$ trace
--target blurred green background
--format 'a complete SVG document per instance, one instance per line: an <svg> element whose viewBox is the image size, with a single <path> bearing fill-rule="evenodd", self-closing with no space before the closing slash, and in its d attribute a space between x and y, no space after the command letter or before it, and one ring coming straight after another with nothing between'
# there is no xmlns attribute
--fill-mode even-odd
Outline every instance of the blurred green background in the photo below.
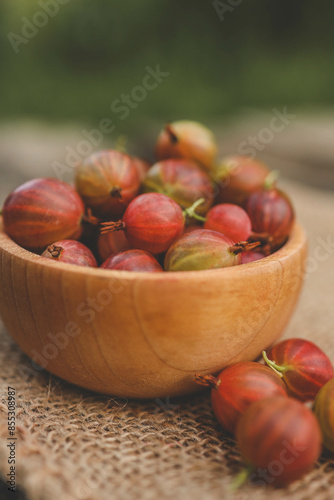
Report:
<svg viewBox="0 0 334 500"><path fill-rule="evenodd" d="M29 117L57 122L80 121L93 124L105 117L111 117L110 103L142 83L147 66L154 68L158 65L170 75L138 105L118 127L120 131L130 129L147 118L161 122L182 117L192 118L212 123L249 108L263 108L269 110L274 106L286 105L301 108L328 107L334 105L333 26L334 4L326 0L279 0L225 1L185 0L178 2L163 0L58 0L0 0L1 119ZM49 3L58 5L59 12L48 20L28 42L19 44L16 54L8 37L9 32L22 36L22 29L27 19L33 23L37 12L43 10L40 5Z"/></svg>

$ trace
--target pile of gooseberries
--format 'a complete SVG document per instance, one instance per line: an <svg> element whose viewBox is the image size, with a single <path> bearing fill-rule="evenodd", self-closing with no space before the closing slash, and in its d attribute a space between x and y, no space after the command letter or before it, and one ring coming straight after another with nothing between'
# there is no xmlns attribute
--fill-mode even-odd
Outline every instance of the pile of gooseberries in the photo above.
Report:
<svg viewBox="0 0 334 500"><path fill-rule="evenodd" d="M234 436L246 466L233 485L239 487L247 478L254 481L258 485L284 486L299 479L313 468L322 451L322 445L330 451L334 453L334 371L332 363L325 353L312 342L298 338L292 338L278 343L262 354L264 360L267 366L258 362L239 362L224 369L217 377L210 375L195 375L195 381L199 384L211 387L211 401L213 411L220 425L228 432Z"/></svg>
<svg viewBox="0 0 334 500"><path fill-rule="evenodd" d="M180 121L165 125L157 140L153 165L142 159L117 150L97 151L76 166L74 186L53 178L36 179L25 183L9 194L2 208L3 227L8 236L19 245L48 259L65 263L116 271L130 271L155 273L217 269L256 262L277 251L286 243L294 227L295 213L289 197L277 187L276 174L260 161L239 155L217 159L218 150L213 133L198 122ZM278 344L262 354L267 366L254 362L241 362L228 367L218 376L196 375L196 382L210 387L213 411L222 427L235 436L242 455L253 476L268 484L285 485L299 478L313 467L320 454L322 444L334 453L334 375L332 363L320 349L310 342L299 339L291 339ZM305 404L315 400L312 410Z"/></svg>
<svg viewBox="0 0 334 500"><path fill-rule="evenodd" d="M215 138L211 131L197 122L178 121L166 125L158 137L155 148L156 162L152 165L144 160L117 150L96 151L76 166L74 186L52 178L42 178L29 181L15 189L5 200L2 210L4 231L20 246L53 260L83 266L141 272L190 271L222 268L256 261L264 258L284 245L292 231L295 217L293 208L288 196L276 187L276 176L263 164L257 160L236 155L217 160L217 147Z"/></svg>

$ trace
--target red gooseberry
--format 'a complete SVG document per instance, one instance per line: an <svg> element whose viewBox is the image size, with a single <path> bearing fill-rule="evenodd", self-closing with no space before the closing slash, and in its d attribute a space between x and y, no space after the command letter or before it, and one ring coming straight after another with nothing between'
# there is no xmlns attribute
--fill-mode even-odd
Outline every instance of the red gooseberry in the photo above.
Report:
<svg viewBox="0 0 334 500"><path fill-rule="evenodd" d="M255 233L254 237L258 239L258 233L265 237L271 249L275 250L284 244L289 236L294 223L295 216L293 207L287 195L280 190L275 188L271 188L266 190L255 192L250 195L247 202L246 210L250 218L252 224L252 228Z"/></svg>
<svg viewBox="0 0 334 500"><path fill-rule="evenodd" d="M250 194L263 188L271 171L261 162L246 156L233 155L224 158L217 163L215 172L216 182L219 188L219 192L217 198L219 203L231 203L243 206L247 200Z"/></svg>
<svg viewBox="0 0 334 500"><path fill-rule="evenodd" d="M97 263L95 258L93 254L90 249L83 244L77 241L71 240L62 240L56 242L53 244L48 246L46 250L42 254L42 256L53 260L65 263L73 264L81 266L92 267L97 267Z"/></svg>
<svg viewBox="0 0 334 500"><path fill-rule="evenodd" d="M223 370L217 377L196 375L194 380L202 385L211 387L211 402L214 413L218 421L224 429L234 434L239 420L241 416L251 404L258 400L276 396L287 396L286 388L280 377L267 367L255 362L240 362Z"/></svg>
<svg viewBox="0 0 334 500"><path fill-rule="evenodd" d="M321 388L316 397L313 409L317 417L322 431L323 439L323 443L326 448L334 453L334 378L329 381Z"/></svg>
<svg viewBox="0 0 334 500"><path fill-rule="evenodd" d="M212 205L214 198L214 192L212 184L208 174L202 170L197 164L189 160L183 159L169 159L157 163L152 166L148 172L143 182L143 192L159 192L168 195L184 208L190 207L198 198L203 198L203 201L197 209L198 214L204 215Z"/></svg>
<svg viewBox="0 0 334 500"><path fill-rule="evenodd" d="M210 130L198 122L182 120L167 124L160 134L157 141L155 152L158 160L162 160L172 158L184 158L194 160L206 169L211 170L217 154L217 147L215 138Z"/></svg>
<svg viewBox="0 0 334 500"><path fill-rule="evenodd" d="M207 215L205 225L204 223L204 228L222 233L233 241L235 242L247 240L250 237L252 228L250 218L243 208L237 205L225 203L223 204L219 204L210 209Z"/></svg>
<svg viewBox="0 0 334 500"><path fill-rule="evenodd" d="M298 479L311 470L321 453L321 432L317 420L311 411L302 403L291 398L275 397L258 401L251 405L241 417L238 424L236 432L237 444L246 463L254 468L252 478L262 478L256 480L256 484L265 485L271 484L281 486L286 485Z"/></svg>
<svg viewBox="0 0 334 500"><path fill-rule="evenodd" d="M242 260L242 264L245 264L257 261L263 259L265 256L265 254L261 252L251 251L249 252L244 252L241 254Z"/></svg>
<svg viewBox="0 0 334 500"><path fill-rule="evenodd" d="M83 161L76 169L75 182L77 190L87 206L91 208L94 214L102 218L110 218L119 217L124 213L125 209L130 202L138 193L140 186L140 178L136 163L131 157L124 153L114 150L103 150L93 154Z"/></svg>
<svg viewBox="0 0 334 500"><path fill-rule="evenodd" d="M163 272L163 269L153 255L145 251L133 249L134 250L128 250L123 252L119 252L112 255L102 264L101 268L106 269L123 270L127 271L148 272Z"/></svg>
<svg viewBox="0 0 334 500"><path fill-rule="evenodd" d="M59 239L78 239L82 232L82 223L84 219L84 205L78 194L70 185L53 178L42 178L29 181L16 188L5 200L2 212L5 232L19 245L30 250L41 250Z"/></svg>
<svg viewBox="0 0 334 500"><path fill-rule="evenodd" d="M275 370L281 375L290 395L303 401L309 401L314 399L321 388L327 381L334 377L333 365L328 357L320 348L310 341L296 338L292 338L278 343L271 348L267 353L263 351L263 356L268 366Z"/></svg>
<svg viewBox="0 0 334 500"><path fill-rule="evenodd" d="M102 232L124 230L126 236L131 246L138 249L145 250L155 255L164 252L169 248L173 241L181 235L184 229L185 221L185 217L181 209L177 203L169 197L163 194L157 193L147 193L136 197L128 206L121 221L105 223L102 224Z"/></svg>
<svg viewBox="0 0 334 500"><path fill-rule="evenodd" d="M255 248L259 243L253 243L241 242L236 244L222 233L205 229L198 229L184 234L172 244L166 254L164 266L166 271L187 271L220 268L233 266L241 264L241 257L240 253Z"/></svg>
<svg viewBox="0 0 334 500"><path fill-rule="evenodd" d="M123 251L127 250L131 248L129 243L125 235L124 231L120 230L120 231L104 233L105 234L99 234L97 240L97 251L100 258L103 263L109 256L110 256L114 253Z"/></svg>

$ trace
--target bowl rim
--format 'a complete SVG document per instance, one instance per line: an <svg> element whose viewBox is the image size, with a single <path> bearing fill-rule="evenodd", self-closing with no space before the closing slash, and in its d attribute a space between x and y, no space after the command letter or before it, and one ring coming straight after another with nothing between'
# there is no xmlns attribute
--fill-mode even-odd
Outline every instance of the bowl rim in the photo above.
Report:
<svg viewBox="0 0 334 500"><path fill-rule="evenodd" d="M164 281L189 280L198 280L215 276L231 276L235 277L242 273L247 269L255 268L269 268L276 263L280 263L281 260L299 251L302 247L306 245L307 240L305 231L299 223L295 222L289 238L285 244L278 250L272 254L260 260L236 266L206 270L186 271L155 273L114 270L80 266L72 264L54 261L50 260L23 248L16 243L4 232L3 227L2 218L0 215L0 255L4 252L25 262L36 265L41 268L47 268L57 270L60 272L71 272L74 274L109 279L113 277L119 279L124 279L130 281L142 280L153 281Z"/></svg>

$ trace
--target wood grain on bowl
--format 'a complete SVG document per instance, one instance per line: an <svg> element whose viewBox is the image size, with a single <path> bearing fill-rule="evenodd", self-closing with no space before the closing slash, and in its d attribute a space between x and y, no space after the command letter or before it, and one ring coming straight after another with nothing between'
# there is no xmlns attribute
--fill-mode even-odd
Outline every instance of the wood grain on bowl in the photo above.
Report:
<svg viewBox="0 0 334 500"><path fill-rule="evenodd" d="M46 369L68 381L89 389L117 396L150 398L178 395L199 390L193 379L195 373L217 373L230 364L243 360L252 360L280 337L293 311L302 285L306 252L306 239L304 230L296 224L289 241L278 251L270 256L250 264L216 270L167 273L144 273L84 268L45 259L21 248L0 230L0 314L10 334L28 356Z"/></svg>

